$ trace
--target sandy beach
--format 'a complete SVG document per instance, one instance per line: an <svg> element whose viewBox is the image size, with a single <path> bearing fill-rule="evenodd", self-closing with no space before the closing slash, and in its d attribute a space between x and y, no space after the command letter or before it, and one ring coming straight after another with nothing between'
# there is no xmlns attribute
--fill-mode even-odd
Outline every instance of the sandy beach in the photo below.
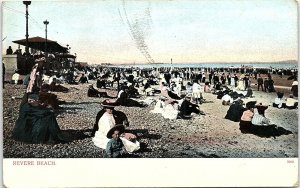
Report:
<svg viewBox="0 0 300 188"><path fill-rule="evenodd" d="M135 153L132 157L153 158L236 158L273 158L298 157L298 109L291 110L285 109L278 109L271 106L266 110L266 117L270 118L274 124L292 132L291 134L267 138L251 134L243 134L239 129L239 123L224 119L229 106L223 106L215 94L205 93L203 95L207 102L202 104L200 108L206 115L198 115L189 120L184 120L180 119L172 120L165 119L159 114L154 114L149 112L154 109L154 104L145 108L117 106L116 109L124 112L128 117L130 124L127 130L136 134L142 145L141 150ZM88 84L70 85L66 84L62 85L70 89L68 93L52 92L57 95L59 99L66 102L55 112L59 126L64 134L74 141L64 144L49 145L45 144L25 144L11 139L12 132L15 122L18 117L19 104L25 91L25 85L14 85L6 83L3 92L3 123L4 143L3 147L4 158L103 158L103 150L96 147L92 141L91 132L97 113L101 108L100 104L105 98L93 98L87 97ZM276 96L275 92L269 93L258 91L253 80L252 85L255 100L264 104L271 105ZM287 98L292 81L287 80L287 75L280 79L274 74L275 88L277 90L284 91ZM101 91L105 91L111 96L118 95L116 89L98 89ZM157 95L152 97L156 99L160 96ZM90 81L90 83L95 83L95 81Z"/></svg>

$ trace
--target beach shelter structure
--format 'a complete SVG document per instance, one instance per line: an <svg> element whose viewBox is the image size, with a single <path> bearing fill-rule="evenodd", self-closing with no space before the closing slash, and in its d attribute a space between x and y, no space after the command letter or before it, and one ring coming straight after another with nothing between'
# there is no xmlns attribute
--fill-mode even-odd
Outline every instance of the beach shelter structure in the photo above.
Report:
<svg viewBox="0 0 300 188"><path fill-rule="evenodd" d="M56 52L63 53L67 53L67 48L62 46L55 41L54 41L37 36L37 37L28 38L28 47L34 49L40 50L41 51L45 51L45 45L47 45L47 51L47 52L52 53ZM21 45L26 46L26 39L23 39L14 41L13 42ZM47 44L46 43L47 41Z"/></svg>
<svg viewBox="0 0 300 188"><path fill-rule="evenodd" d="M55 56L58 56L56 57L63 58L70 58L75 59L76 57L76 56L69 54L59 54Z"/></svg>

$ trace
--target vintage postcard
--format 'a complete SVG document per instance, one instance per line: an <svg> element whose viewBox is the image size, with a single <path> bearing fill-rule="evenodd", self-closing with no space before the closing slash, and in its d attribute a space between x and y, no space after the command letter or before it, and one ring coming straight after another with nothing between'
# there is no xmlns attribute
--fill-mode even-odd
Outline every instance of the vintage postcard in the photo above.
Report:
<svg viewBox="0 0 300 188"><path fill-rule="evenodd" d="M1 1L2 25L2 72L3 175L3 185L7 187L127 187L136 186L159 187L163 186L224 187L234 186L239 187L285 187L298 186L298 12L298 2L293 0L276 0L272 1L254 0L209 0L167 1L143 0L85 1Z"/></svg>

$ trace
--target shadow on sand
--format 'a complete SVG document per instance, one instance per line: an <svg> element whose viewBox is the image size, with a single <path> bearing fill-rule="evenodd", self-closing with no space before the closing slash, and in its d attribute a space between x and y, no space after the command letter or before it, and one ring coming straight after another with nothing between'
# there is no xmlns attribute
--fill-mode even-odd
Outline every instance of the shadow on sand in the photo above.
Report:
<svg viewBox="0 0 300 188"><path fill-rule="evenodd" d="M243 131L242 133L249 134L253 134L260 137L267 138L273 137L274 138L278 137L282 135L287 135L292 134L292 132L281 127L274 125L262 126L252 125L251 128L251 130L246 132Z"/></svg>
<svg viewBox="0 0 300 188"><path fill-rule="evenodd" d="M66 142L71 142L77 140L82 140L86 138L87 138L91 137L89 136L89 132L91 132L91 129L80 130L68 129L66 130L61 130L61 134Z"/></svg>

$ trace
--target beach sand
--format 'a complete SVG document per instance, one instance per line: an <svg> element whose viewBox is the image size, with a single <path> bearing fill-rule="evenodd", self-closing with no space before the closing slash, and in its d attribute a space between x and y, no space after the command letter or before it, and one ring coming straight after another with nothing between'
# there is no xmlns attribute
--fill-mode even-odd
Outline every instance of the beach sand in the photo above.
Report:
<svg viewBox="0 0 300 188"><path fill-rule="evenodd" d="M136 133L143 148L132 157L153 158L225 158L271 158L298 157L298 110L279 109L269 106L265 113L266 117L270 118L272 122L281 127L292 132L292 134L275 137L265 138L250 134L242 134L239 129L239 123L224 119L229 106L225 106L221 105L221 101L215 95L208 93L204 93L203 95L208 103L201 104L201 110L205 112L205 116L196 116L189 120L181 120L183 119L171 120L165 119L159 114L149 113L155 106L151 105L145 108L119 106L115 108L124 112L128 117L130 124L127 130ZM88 84L72 85L63 85L71 90L67 93L62 93L54 92L60 100L64 100L67 103L59 106L63 107L56 112L58 123L63 133L73 139L71 143L51 145L43 144L25 144L11 139L12 132L15 122L18 117L19 104L26 88L22 85L5 84L5 88L3 91L3 131L4 137L3 152L4 158L99 158L103 157L103 150L98 148L94 145L90 136L97 112L101 109L100 105L104 98L91 98L87 97ZM255 81L252 81L255 100L264 104L271 105L277 93L267 93L260 91L256 91ZM286 76L280 78L273 76L278 89L285 92L285 96L288 96L292 81L288 80ZM113 89L102 89L99 91L107 91L110 96L117 96L117 91ZM160 96L154 96L155 99Z"/></svg>

